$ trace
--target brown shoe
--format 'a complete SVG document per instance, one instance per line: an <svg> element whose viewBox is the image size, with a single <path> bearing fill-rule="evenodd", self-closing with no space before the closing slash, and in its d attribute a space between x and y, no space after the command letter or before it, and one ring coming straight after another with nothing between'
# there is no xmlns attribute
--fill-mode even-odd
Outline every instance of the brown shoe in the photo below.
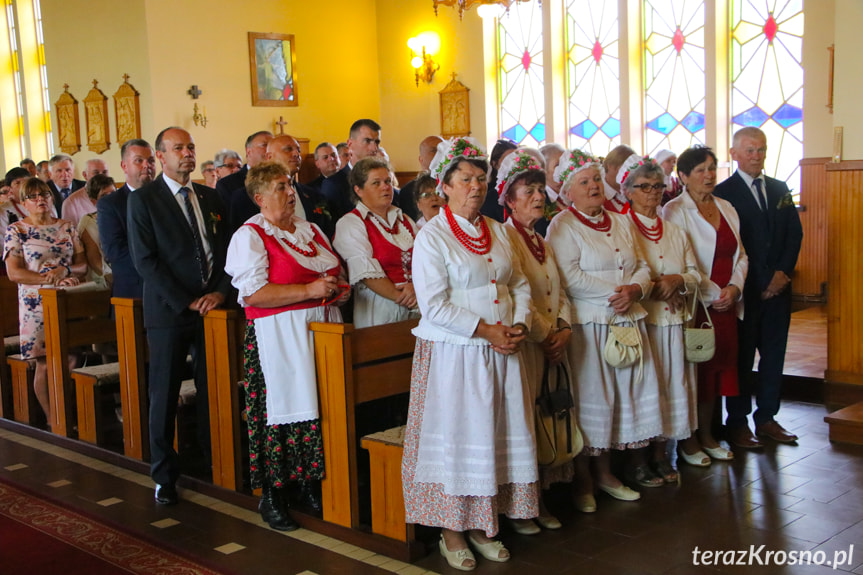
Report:
<svg viewBox="0 0 863 575"><path fill-rule="evenodd" d="M765 436L779 443L793 443L797 441L798 436L787 431L776 421L771 421L757 426L755 427L757 436Z"/></svg>
<svg viewBox="0 0 863 575"><path fill-rule="evenodd" d="M758 449L763 447L763 445L758 439L749 429L748 425L743 425L728 429L726 437L731 444L744 449Z"/></svg>

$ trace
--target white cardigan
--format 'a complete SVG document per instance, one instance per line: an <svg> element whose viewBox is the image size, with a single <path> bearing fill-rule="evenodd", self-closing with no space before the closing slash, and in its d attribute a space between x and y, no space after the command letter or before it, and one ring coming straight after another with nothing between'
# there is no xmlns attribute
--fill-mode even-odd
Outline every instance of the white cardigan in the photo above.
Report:
<svg viewBox="0 0 863 575"><path fill-rule="evenodd" d="M685 188L683 193L664 206L662 217L686 230L696 254L701 275L700 289L702 298L708 305L719 298L721 289L717 284L710 279L714 259L717 231L708 221L701 216L694 201ZM742 292L748 269L748 258L743 247L739 231L740 227L739 216L730 202L714 196L713 200L730 227L737 241L738 247L734 255L734 265L729 285L733 284L741 291L737 303L737 317L742 320L744 315Z"/></svg>

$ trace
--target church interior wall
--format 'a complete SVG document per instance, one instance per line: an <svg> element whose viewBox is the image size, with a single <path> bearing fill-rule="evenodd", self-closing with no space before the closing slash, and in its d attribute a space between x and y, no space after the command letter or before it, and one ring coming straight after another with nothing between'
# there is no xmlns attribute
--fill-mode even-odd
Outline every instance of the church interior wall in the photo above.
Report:
<svg viewBox="0 0 863 575"><path fill-rule="evenodd" d="M863 23L863 3L858 0L835 0L835 34L834 95L834 109L833 126L843 126L844 137L843 160L863 159L863 107L860 103L860 96L863 92L863 75L860 70L861 62L860 56L863 51L863 35L861 35L861 23Z"/></svg>

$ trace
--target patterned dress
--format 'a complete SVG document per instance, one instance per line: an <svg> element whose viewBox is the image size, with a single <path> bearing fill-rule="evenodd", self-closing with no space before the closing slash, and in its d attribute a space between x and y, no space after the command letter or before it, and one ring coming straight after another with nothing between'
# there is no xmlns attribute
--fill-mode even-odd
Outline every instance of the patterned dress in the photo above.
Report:
<svg viewBox="0 0 863 575"><path fill-rule="evenodd" d="M60 267L68 267L72 265L75 254L83 250L76 229L70 222L59 220L44 226L32 225L22 220L9 225L4 239L3 254L4 261L10 256L21 257L29 271L40 273ZM23 358L30 359L45 356L45 345L44 322L41 297L37 291L44 286L18 284L20 352Z"/></svg>

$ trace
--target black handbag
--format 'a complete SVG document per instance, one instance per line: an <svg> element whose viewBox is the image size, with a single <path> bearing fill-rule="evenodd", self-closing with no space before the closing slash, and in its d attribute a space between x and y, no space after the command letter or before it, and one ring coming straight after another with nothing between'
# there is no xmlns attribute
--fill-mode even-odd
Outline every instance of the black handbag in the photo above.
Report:
<svg viewBox="0 0 863 575"><path fill-rule="evenodd" d="M535 422L538 464L547 467L555 467L571 461L583 448L584 442L576 421L568 371L564 363L558 364L555 368L558 374L555 390L550 390L549 365L545 364L540 394L535 403Z"/></svg>

